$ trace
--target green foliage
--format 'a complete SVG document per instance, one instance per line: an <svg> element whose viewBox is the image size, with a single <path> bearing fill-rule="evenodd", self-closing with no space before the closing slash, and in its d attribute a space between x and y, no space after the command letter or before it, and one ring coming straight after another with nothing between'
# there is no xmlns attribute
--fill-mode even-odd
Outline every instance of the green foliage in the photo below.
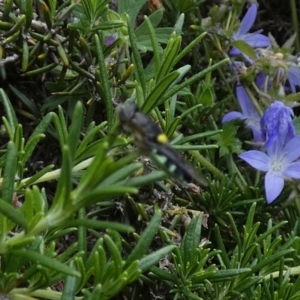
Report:
<svg viewBox="0 0 300 300"><path fill-rule="evenodd" d="M105 235L99 239L91 253L92 257L85 259L84 249L79 249L82 241L70 246L60 258L54 251L56 245L53 241L69 232L83 228L97 228L114 230L111 235L118 238L118 245L120 245L121 238L115 230L122 232L130 232L134 229L130 226L120 225L114 223L88 220L86 215L81 218L76 218L75 213L81 209L94 203L100 203L116 196L128 193L136 193L137 189L131 186L127 181L127 177L142 166L138 163L124 166L134 159L132 155L121 159L118 163L114 163L113 154L107 155L107 151L112 145L116 137L113 132L110 137L106 137L95 153L93 159L87 159L75 166L79 137L82 129L83 111L82 105L78 101L73 113L73 121L67 130L64 118L52 113L52 120L61 139L63 160L61 169L56 171L57 188L51 205L48 209L44 192L39 190L36 186L30 187L34 183L53 179L53 172L42 172L24 180L20 177L15 183L15 174L24 175L18 172L17 165L24 171L24 162L22 158L26 152L26 143L8 142L2 182L2 190L0 226L1 239L0 250L2 257L1 272L6 275L1 280L2 291L15 295L26 293L34 296L45 297L51 299L43 289L57 283L68 274L67 283L63 295L70 294L75 295L85 286L93 275L95 287L100 284L103 288L97 290L97 295L107 299L116 294L127 284L137 279L140 273L146 270L173 249L169 246L148 256L144 256L157 230L161 217L161 212L157 213L139 240L136 247L127 261L122 262L120 254L121 249L109 235ZM72 174L76 167L76 171L86 169L78 183L76 188L72 188ZM12 202L15 197L14 191L24 195L24 200L21 209L13 207ZM21 126L17 125L14 132L20 136L14 140L23 140ZM40 127L46 129L45 122L46 116L33 134L39 135ZM30 281L28 289L24 290L16 287ZM93 289L83 292L88 298L94 293ZM14 228L16 223L17 227L13 237L8 236L10 231ZM111 254L106 258L105 249ZM10 119L14 120L14 113ZM13 132L13 123L10 128Z"/></svg>
<svg viewBox="0 0 300 300"><path fill-rule="evenodd" d="M250 135L231 123L222 125L221 120L228 108L232 109L236 106L232 83L236 76L229 64L228 50L234 46L253 59L256 53L244 40L232 41L232 34L239 26L237 17L242 11L245 1L233 1L230 10L227 2L209 8L210 2L185 0L163 1L164 9L152 9L148 0L121 0L114 11L112 0L55 1L7 0L0 5L0 105L2 109L0 135L0 294L15 299L150 299L154 298L175 299L300 299L300 275L299 203L271 206L265 204L262 176L243 167L236 158ZM183 152L184 158L204 173L210 186L203 191L196 186L175 182L163 170L159 170L132 145L132 140L121 129L117 105L126 101L134 102L160 126L174 148ZM251 85L256 73L266 67L269 73L276 68L264 57L257 68L243 66L246 70L238 79ZM293 37L284 43L285 55L292 51ZM291 101L297 100L298 94L285 97ZM288 199L288 188L280 200ZM275 49L281 50L274 40Z"/></svg>
<svg viewBox="0 0 300 300"><path fill-rule="evenodd" d="M227 155L231 153L240 154L241 152L241 142L236 137L238 127L231 125L233 124L228 123L223 126L223 132L222 132L217 140L217 144L219 145L220 149L220 155L221 157Z"/></svg>

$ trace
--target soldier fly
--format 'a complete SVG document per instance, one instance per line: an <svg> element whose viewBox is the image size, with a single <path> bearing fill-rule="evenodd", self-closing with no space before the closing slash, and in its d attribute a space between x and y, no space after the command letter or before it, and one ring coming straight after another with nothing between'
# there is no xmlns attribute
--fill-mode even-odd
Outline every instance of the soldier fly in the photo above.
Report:
<svg viewBox="0 0 300 300"><path fill-rule="evenodd" d="M204 186L208 185L207 181L203 175L190 164L184 160L178 152L170 146L167 136L163 133L158 125L156 125L150 117L144 113L140 111L137 105L133 103L121 105L119 112L119 118L125 131L132 136L135 144L139 149L143 153L150 156L162 169L172 176L173 175L187 182L191 182L193 180L197 181L200 185Z"/></svg>

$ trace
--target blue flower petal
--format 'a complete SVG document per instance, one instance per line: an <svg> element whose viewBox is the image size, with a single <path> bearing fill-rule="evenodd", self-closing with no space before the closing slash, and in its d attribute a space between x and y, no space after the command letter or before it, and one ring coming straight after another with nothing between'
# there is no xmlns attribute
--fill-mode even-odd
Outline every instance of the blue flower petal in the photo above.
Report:
<svg viewBox="0 0 300 300"><path fill-rule="evenodd" d="M296 93L296 86L300 86L300 68L298 67L290 67L288 71L288 73L287 78L290 84L291 89L293 93Z"/></svg>
<svg viewBox="0 0 300 300"><path fill-rule="evenodd" d="M287 143L283 149L283 153L286 153L286 160L289 164L290 163L294 161L300 157L300 136L296 136Z"/></svg>
<svg viewBox="0 0 300 300"><path fill-rule="evenodd" d="M229 54L233 56L238 55L242 52L241 51L234 47L229 50Z"/></svg>
<svg viewBox="0 0 300 300"><path fill-rule="evenodd" d="M238 101L240 105L241 109L243 113L246 117L250 116L255 110L251 101L246 91L242 85L238 85L236 88L236 93Z"/></svg>
<svg viewBox="0 0 300 300"><path fill-rule="evenodd" d="M267 36L260 34L251 34L248 36L244 37L244 41L248 44L252 46L254 48L264 48L269 46L270 44L270 40Z"/></svg>
<svg viewBox="0 0 300 300"><path fill-rule="evenodd" d="M103 43L107 46L110 46L111 45L116 41L116 37L112 36L109 36L105 37L105 42Z"/></svg>
<svg viewBox="0 0 300 300"><path fill-rule="evenodd" d="M261 119L261 127L263 136L266 142L265 147L267 148L276 141L280 143L282 146L296 135L294 126L292 120L293 113L292 109L286 106L280 101L275 101L265 112Z"/></svg>
<svg viewBox="0 0 300 300"><path fill-rule="evenodd" d="M251 127L253 135L253 140L255 143L262 142L264 141L262 135L261 131L260 129L252 128Z"/></svg>
<svg viewBox="0 0 300 300"><path fill-rule="evenodd" d="M300 179L300 162L297 162L290 164L282 173L283 176L288 178L299 179Z"/></svg>
<svg viewBox="0 0 300 300"><path fill-rule="evenodd" d="M284 179L281 177L274 175L274 173L268 172L265 177L265 187L266 199L269 204L275 200L279 195L283 189L284 185Z"/></svg>
<svg viewBox="0 0 300 300"><path fill-rule="evenodd" d="M257 12L258 7L257 4L253 3L248 10L241 22L240 28L239 29L236 33L237 38L238 36L246 34L250 29L254 23L254 22L256 18Z"/></svg>
<svg viewBox="0 0 300 300"><path fill-rule="evenodd" d="M249 164L256 169L261 171L266 172L269 170L269 162L270 160L268 156L263 152L255 150L250 150L239 155L240 158L244 160Z"/></svg>
<svg viewBox="0 0 300 300"><path fill-rule="evenodd" d="M222 124L226 123L232 120L239 119L243 120L243 119L247 118L241 113L236 111L233 111L228 113L223 117L222 122Z"/></svg>

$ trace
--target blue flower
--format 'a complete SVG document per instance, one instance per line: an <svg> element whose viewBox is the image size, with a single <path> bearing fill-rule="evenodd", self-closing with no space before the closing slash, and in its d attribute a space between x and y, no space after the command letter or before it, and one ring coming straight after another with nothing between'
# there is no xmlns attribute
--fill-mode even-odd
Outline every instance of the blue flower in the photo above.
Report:
<svg viewBox="0 0 300 300"><path fill-rule="evenodd" d="M293 111L292 109L286 106L282 102L276 101L271 104L264 114L261 119L261 123L262 135L265 141L265 146L266 148L275 142L277 142L282 146L297 135L292 121Z"/></svg>
<svg viewBox="0 0 300 300"><path fill-rule="evenodd" d="M300 156L300 136L296 136L283 146L277 141L270 145L267 149L267 154L261 151L255 150L248 151L238 156L244 160L253 167L258 170L265 172L267 172L265 178L265 187L266 199L268 203L273 202L279 195L283 189L285 179L300 179L300 162L295 162Z"/></svg>
<svg viewBox="0 0 300 300"><path fill-rule="evenodd" d="M296 93L296 89L297 85L299 88L300 84L300 67L295 64L291 64L293 65L290 65L288 70L287 79L289 83L290 89L291 89L292 93Z"/></svg>
<svg viewBox="0 0 300 300"><path fill-rule="evenodd" d="M116 37L114 36L108 36L106 37L105 38L104 44L107 46L111 46L116 40Z"/></svg>
<svg viewBox="0 0 300 300"><path fill-rule="evenodd" d="M268 37L259 33L263 30L260 30L253 33L248 33L250 29L253 25L257 15L257 11L258 7L256 3L252 3L244 17L241 22L239 29L235 32L233 34L233 39L236 40L241 40L245 42L254 48L262 48L267 47L270 45L270 41ZM232 55L237 55L241 53L237 48L232 48L229 53Z"/></svg>
<svg viewBox="0 0 300 300"><path fill-rule="evenodd" d="M238 85L236 88L237 99L241 108L242 113L237 111L233 111L226 114L223 118L222 123L225 123L235 119L239 119L244 120L247 127L248 128L252 130L254 138L254 142L259 142L263 141L262 134L261 135L260 117L256 111L248 95L242 85Z"/></svg>

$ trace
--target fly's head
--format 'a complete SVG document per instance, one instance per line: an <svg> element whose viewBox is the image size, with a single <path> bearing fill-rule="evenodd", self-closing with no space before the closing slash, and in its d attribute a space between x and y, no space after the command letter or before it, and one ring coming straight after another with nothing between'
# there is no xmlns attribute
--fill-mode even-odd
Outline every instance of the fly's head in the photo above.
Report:
<svg viewBox="0 0 300 300"><path fill-rule="evenodd" d="M139 110L136 104L134 103L129 103L121 106L119 110L119 118L122 124L130 124L132 121L135 115Z"/></svg>

